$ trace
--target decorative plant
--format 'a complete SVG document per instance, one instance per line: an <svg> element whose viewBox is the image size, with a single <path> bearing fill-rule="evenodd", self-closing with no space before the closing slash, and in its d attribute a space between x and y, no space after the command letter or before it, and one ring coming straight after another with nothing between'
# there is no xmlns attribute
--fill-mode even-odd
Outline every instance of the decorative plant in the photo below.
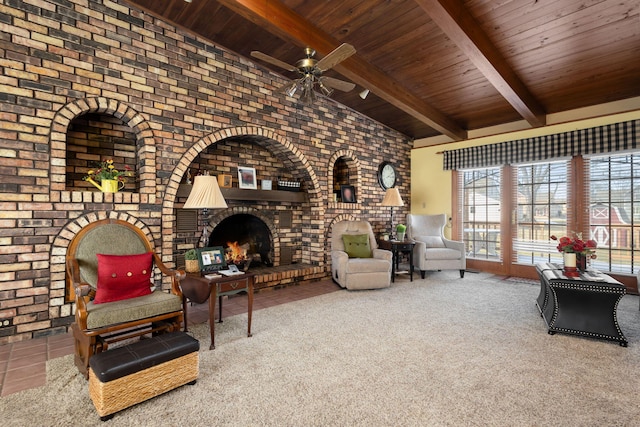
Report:
<svg viewBox="0 0 640 427"><path fill-rule="evenodd" d="M404 233L406 230L406 225L402 224L398 224L396 227L396 232L399 233Z"/></svg>
<svg viewBox="0 0 640 427"><path fill-rule="evenodd" d="M184 253L185 260L197 260L197 252L195 249L191 249L187 251Z"/></svg>
<svg viewBox="0 0 640 427"><path fill-rule="evenodd" d="M583 256L592 258L592 259L596 258L595 250L597 247L597 242L593 240L582 240L581 233L574 233L574 237L569 237L565 236L559 238L554 235L550 236L551 239L559 242L557 246L557 250L562 253L575 253Z"/></svg>
<svg viewBox="0 0 640 427"><path fill-rule="evenodd" d="M96 180L100 181L105 180L111 180L126 181L125 177L133 176L133 172L129 166L125 165L124 167L124 171L119 170L115 168L113 160L110 159L103 162L99 162L97 168L89 170L87 174L83 179L86 180Z"/></svg>

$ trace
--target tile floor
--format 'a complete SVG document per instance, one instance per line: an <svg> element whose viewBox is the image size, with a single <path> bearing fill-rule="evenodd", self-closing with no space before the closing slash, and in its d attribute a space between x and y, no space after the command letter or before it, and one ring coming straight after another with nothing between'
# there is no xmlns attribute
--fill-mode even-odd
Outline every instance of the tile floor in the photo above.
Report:
<svg viewBox="0 0 640 427"><path fill-rule="evenodd" d="M73 341L70 333L34 339L0 346L0 397L24 390L45 385L46 379L45 365L47 360L73 353ZM260 309L303 299L342 289L330 280L325 280L272 290L265 290L254 295L254 311ZM246 295L228 297L223 304L223 318L245 312L247 308ZM208 303L197 305L188 305L188 324L194 324L208 322Z"/></svg>

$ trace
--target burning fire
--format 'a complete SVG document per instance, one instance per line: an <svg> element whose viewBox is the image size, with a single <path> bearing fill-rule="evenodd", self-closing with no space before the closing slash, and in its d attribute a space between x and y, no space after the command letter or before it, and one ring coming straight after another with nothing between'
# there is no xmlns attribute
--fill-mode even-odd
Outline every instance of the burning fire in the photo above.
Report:
<svg viewBox="0 0 640 427"><path fill-rule="evenodd" d="M243 245L239 245L237 241L235 242L227 242L227 249L225 257L227 264L241 264L247 260L247 254L248 244Z"/></svg>

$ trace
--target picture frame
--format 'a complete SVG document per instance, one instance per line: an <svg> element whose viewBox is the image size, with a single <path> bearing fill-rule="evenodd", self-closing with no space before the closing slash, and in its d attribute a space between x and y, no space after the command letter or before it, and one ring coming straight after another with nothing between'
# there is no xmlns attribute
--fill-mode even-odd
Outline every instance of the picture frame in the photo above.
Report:
<svg viewBox="0 0 640 427"><path fill-rule="evenodd" d="M225 268L226 264L224 248L220 246L213 247L197 248L198 260L201 272L204 273L215 272Z"/></svg>
<svg viewBox="0 0 640 427"><path fill-rule="evenodd" d="M356 197L355 188L353 185L341 185L340 193L341 195L341 201L344 203L356 203L357 201Z"/></svg>
<svg viewBox="0 0 640 427"><path fill-rule="evenodd" d="M244 189L257 189L257 184L256 173L255 168L248 167L238 166L238 174L239 188Z"/></svg>
<svg viewBox="0 0 640 427"><path fill-rule="evenodd" d="M220 188L231 188L232 186L232 175L226 174L219 174L217 178L218 180L218 184Z"/></svg>
<svg viewBox="0 0 640 427"><path fill-rule="evenodd" d="M264 190L272 190L272 180L263 179L262 181L261 179L261 189Z"/></svg>

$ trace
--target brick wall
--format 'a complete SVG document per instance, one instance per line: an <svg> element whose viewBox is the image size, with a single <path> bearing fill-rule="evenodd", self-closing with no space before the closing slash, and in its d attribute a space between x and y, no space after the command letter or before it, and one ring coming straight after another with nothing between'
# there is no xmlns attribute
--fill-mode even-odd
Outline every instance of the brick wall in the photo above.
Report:
<svg viewBox="0 0 640 427"><path fill-rule="evenodd" d="M64 331L73 318L73 306L65 297L64 257L70 241L83 226L104 217L117 217L140 226L168 265L174 264L175 210L181 206L177 193L194 161L227 168L235 176L235 162L254 167L265 159L266 165L257 167L266 174L282 173L302 182L309 201L296 206L300 261L326 270L327 238L333 223L342 219L367 219L380 231L389 223L389 209L378 206L384 194L377 184L376 171L381 160L393 161L400 171L399 186L406 204L397 219L409 210L409 156L411 140L327 99L309 108L273 92L286 81L249 61L119 1L97 0L46 0L35 2L0 0L0 344ZM134 141L123 160L135 157L136 185L117 194L104 194L77 181L85 164L72 162L82 150L77 147L80 123L99 116L109 117L105 122L119 133L112 138ZM333 170L337 159L344 159L359 198L356 204L333 202ZM94 135L103 156L112 155L105 129ZM238 147L237 160L219 153L227 147Z"/></svg>

